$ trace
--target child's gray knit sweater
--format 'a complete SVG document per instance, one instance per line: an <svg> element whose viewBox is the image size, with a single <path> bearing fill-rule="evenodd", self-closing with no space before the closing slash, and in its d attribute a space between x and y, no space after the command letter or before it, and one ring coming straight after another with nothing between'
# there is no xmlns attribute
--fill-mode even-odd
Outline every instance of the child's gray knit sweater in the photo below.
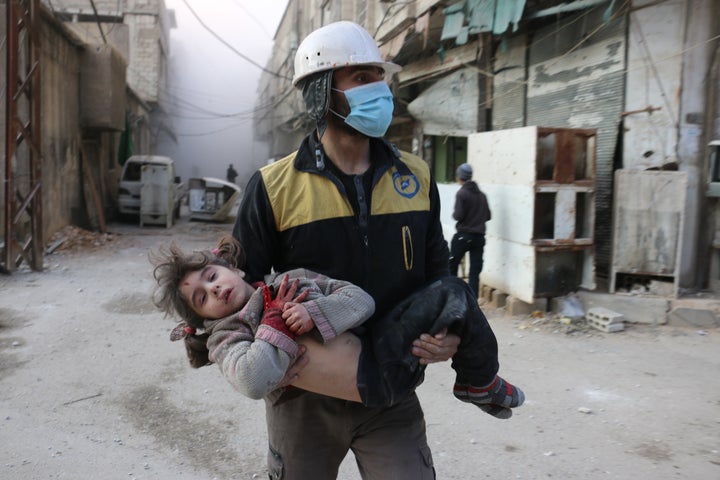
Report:
<svg viewBox="0 0 720 480"><path fill-rule="evenodd" d="M252 295L246 305L237 313L218 320L205 320L204 327L209 336L207 343L210 360L217 363L224 375L236 390L253 399L261 399L276 389L297 354L298 345L290 336L261 324L264 310L263 288L258 288ZM309 289L308 298L303 302L324 342L328 341L345 331L360 324L369 318L374 312L374 300L364 290L348 282L332 279L305 269L297 269L287 272L290 280L299 279L298 293ZM277 288L284 274L266 275L265 284Z"/></svg>

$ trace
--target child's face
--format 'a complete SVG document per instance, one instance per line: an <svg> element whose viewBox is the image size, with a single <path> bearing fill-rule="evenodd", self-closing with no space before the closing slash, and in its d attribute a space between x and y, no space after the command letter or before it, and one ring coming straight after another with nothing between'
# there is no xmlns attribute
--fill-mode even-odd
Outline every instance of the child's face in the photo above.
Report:
<svg viewBox="0 0 720 480"><path fill-rule="evenodd" d="M194 312L205 318L212 319L222 318L240 310L247 302L250 296L254 292L254 288L243 279L244 271L217 265L208 265L202 269L187 274L180 285L180 292Z"/></svg>

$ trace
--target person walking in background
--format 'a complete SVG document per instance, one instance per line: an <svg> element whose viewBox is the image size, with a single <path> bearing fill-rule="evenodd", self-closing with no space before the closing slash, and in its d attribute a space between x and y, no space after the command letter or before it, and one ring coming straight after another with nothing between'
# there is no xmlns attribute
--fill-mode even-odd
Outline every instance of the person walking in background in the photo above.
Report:
<svg viewBox="0 0 720 480"><path fill-rule="evenodd" d="M231 163L228 168L226 173L226 177L227 181L231 183L235 183L235 180L238 175L237 171L235 170L233 165Z"/></svg>
<svg viewBox="0 0 720 480"><path fill-rule="evenodd" d="M360 286L374 298L377 313L366 322L367 327L414 292L449 275L447 243L441 230L439 193L426 162L410 153L401 152L383 137L391 122L395 102L387 82L400 66L384 61L372 36L358 24L344 21L326 25L309 34L299 45L295 57L293 85L301 90L307 110L316 127L302 142L297 151L257 171L249 180L233 233L248 250L246 273L250 281L260 280L272 270L285 271L301 267ZM362 479L430 480L435 478L432 457L427 441L424 414L414 391L391 407L370 407L317 394L297 391L285 393L275 402L266 399L269 451L268 460L270 477L288 480L334 480L349 449L353 451ZM450 359L457 351L461 338L444 330L433 335L425 333L413 342L412 351L422 365ZM374 383L362 365L358 370L358 388ZM355 330L366 348L368 338L363 325Z"/></svg>
<svg viewBox="0 0 720 480"><path fill-rule="evenodd" d="M480 189L476 182L472 180L473 172L472 167L467 163L463 163L456 169L456 179L461 186L456 195L453 213L453 219L457 221L456 226L456 232L451 240L449 266L451 275L458 275L458 269L461 261L467 252L469 252L470 262L468 283L477 300L479 293L479 279L483 266L483 257L485 241L486 222L491 219L491 213L486 196Z"/></svg>

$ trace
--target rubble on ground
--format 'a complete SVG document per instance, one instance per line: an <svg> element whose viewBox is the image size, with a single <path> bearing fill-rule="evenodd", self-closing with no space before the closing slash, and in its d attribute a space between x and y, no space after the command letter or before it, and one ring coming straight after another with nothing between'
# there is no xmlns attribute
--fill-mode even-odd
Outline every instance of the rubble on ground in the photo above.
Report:
<svg viewBox="0 0 720 480"><path fill-rule="evenodd" d="M50 254L60 251L75 251L82 250L87 251L96 249L105 245L115 240L118 235L111 233L105 233L89 231L73 225L69 225L56 232L50 238L46 250L46 254Z"/></svg>
<svg viewBox="0 0 720 480"><path fill-rule="evenodd" d="M553 333L563 333L567 335L586 335L591 336L600 332L589 324L584 317L576 318L572 318L547 312L536 311L531 314L524 317L517 327L520 330L526 330L543 331Z"/></svg>

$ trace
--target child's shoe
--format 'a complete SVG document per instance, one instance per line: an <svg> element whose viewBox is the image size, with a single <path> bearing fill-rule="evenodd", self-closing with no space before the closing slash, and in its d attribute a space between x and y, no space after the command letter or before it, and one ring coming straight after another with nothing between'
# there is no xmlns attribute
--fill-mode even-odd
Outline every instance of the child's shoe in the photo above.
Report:
<svg viewBox="0 0 720 480"><path fill-rule="evenodd" d="M496 376L492 383L484 387L477 387L470 385L456 383L453 389L453 393L459 400L476 405L482 410L489 414L502 419L507 419L512 416L512 412L511 408L517 407L523 404L525 399L524 393L518 388L510 384L500 377Z"/></svg>

